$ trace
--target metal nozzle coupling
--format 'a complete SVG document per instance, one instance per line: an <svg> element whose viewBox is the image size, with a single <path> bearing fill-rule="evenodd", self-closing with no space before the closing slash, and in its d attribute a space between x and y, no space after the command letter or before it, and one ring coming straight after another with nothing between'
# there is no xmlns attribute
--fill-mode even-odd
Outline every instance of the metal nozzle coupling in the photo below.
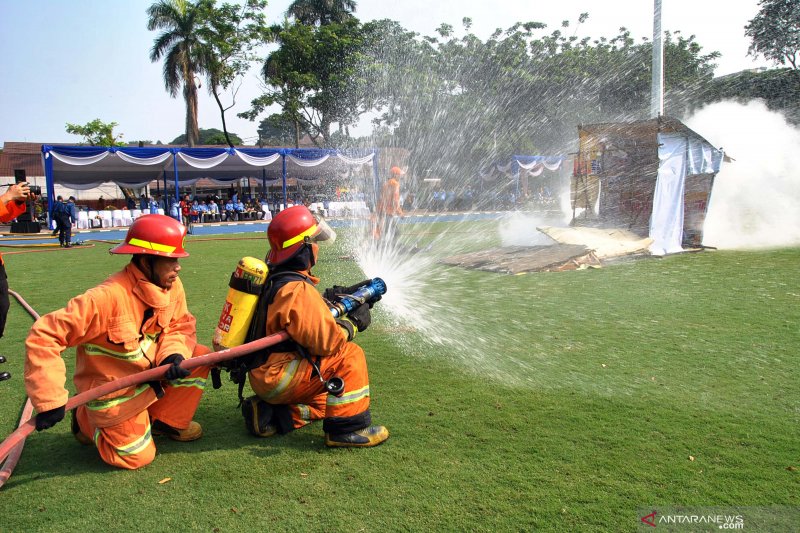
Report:
<svg viewBox="0 0 800 533"><path fill-rule="evenodd" d="M381 278L377 277L372 279L369 283L361 287L351 295L341 295L341 300L333 304L330 309L334 317L337 318L347 314L363 303L369 303L375 300L380 296L386 293L387 289L386 283Z"/></svg>

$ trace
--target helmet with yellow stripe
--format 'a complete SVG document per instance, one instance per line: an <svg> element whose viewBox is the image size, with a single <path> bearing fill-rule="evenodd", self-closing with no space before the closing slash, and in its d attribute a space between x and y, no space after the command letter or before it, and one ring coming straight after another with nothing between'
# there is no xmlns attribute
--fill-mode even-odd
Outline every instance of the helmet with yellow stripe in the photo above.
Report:
<svg viewBox="0 0 800 533"><path fill-rule="evenodd" d="M269 264L278 265L293 257L302 247L307 242L314 242L320 234L322 230L313 214L304 205L297 205L285 209L276 215L270 223L267 231L270 250L267 260Z"/></svg>
<svg viewBox="0 0 800 533"><path fill-rule="evenodd" d="M185 238L187 234L187 230L185 226L173 218L158 214L149 214L141 216L134 220L128 231L124 242L111 249L109 253L118 254L142 254L178 258L190 256L185 250Z"/></svg>

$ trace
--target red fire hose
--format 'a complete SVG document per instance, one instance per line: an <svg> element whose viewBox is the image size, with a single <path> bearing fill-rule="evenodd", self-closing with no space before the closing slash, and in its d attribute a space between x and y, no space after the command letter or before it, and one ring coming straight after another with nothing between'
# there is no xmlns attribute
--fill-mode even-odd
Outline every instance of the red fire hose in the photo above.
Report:
<svg viewBox="0 0 800 533"><path fill-rule="evenodd" d="M76 395L69 399L65 407L66 412L90 401L94 400L118 390L146 382L160 380L168 370L169 366L158 366L99 386ZM35 420L31 418L32 408L28 399L18 428L7 437L0 445L0 464L8 457L0 473L0 488L10 476L22 451L25 439L35 429ZM289 339L288 332L282 331L272 335L232 348L215 352L185 360L179 365L183 368L189 370L201 366L209 366L269 347ZM38 319L38 314L27 306L18 294L8 291L13 295Z"/></svg>

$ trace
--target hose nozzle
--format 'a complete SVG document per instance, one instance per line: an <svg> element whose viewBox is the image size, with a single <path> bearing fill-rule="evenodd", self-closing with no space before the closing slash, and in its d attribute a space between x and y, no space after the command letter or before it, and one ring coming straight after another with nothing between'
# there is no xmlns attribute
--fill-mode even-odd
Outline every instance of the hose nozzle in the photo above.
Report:
<svg viewBox="0 0 800 533"><path fill-rule="evenodd" d="M334 304L330 309L334 318L337 318L346 315L360 305L364 303L368 304L376 300L381 296L386 293L387 289L386 283L381 278L377 277L358 289L351 295L342 294L340 300Z"/></svg>

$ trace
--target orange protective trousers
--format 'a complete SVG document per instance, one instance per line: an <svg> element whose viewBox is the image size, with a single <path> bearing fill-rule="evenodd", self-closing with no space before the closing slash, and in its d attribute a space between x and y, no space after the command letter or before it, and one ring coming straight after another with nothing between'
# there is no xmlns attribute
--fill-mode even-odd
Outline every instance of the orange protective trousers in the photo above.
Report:
<svg viewBox="0 0 800 533"><path fill-rule="evenodd" d="M361 347L349 341L347 333L334 319L328 306L312 284L301 281L288 283L279 289L268 307L266 330L268 335L285 329L294 341L304 347L318 365L324 380L337 375L345 381L345 392L339 397L327 394L319 377L312 374L312 365L296 351L272 353L263 365L250 371L250 385L260 398L273 405L287 405L290 411L294 428L299 428L313 420L326 419L326 424L333 426L351 421L357 424L360 419L367 416L370 404L370 392L366 357ZM305 272L315 284L318 279Z"/></svg>
<svg viewBox="0 0 800 533"><path fill-rule="evenodd" d="M86 405L78 406L75 413L81 433L92 438L103 461L110 465L125 469L136 469L151 463L155 459L156 447L151 434L151 420L159 420L176 429L186 429L192 420L202 395L204 388L196 386L197 380L205 380L209 373L210 367L201 366L194 369L188 377L171 382L163 381L164 396L133 416L114 425L100 428L93 424ZM210 352L209 348L199 344L194 347L193 357L204 355Z"/></svg>

